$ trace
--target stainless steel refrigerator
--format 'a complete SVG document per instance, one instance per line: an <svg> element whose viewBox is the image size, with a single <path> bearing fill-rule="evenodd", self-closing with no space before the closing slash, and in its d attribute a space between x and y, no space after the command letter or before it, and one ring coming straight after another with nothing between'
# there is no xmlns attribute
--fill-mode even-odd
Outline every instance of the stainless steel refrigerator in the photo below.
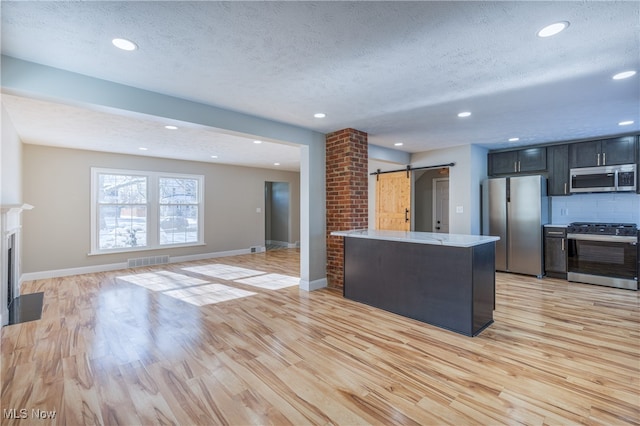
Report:
<svg viewBox="0 0 640 426"><path fill-rule="evenodd" d="M540 278L544 274L543 253L543 225L548 223L549 211L549 205L546 193L546 179L540 175L486 179L483 185L483 199L486 204L485 213L487 217L484 230L486 235L499 236L500 240L496 242L496 270L532 275Z"/></svg>

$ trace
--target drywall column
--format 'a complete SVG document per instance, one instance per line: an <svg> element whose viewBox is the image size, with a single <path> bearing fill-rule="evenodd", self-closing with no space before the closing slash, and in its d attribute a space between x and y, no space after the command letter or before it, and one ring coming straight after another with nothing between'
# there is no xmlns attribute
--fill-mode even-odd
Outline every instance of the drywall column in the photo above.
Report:
<svg viewBox="0 0 640 426"><path fill-rule="evenodd" d="M329 287L343 288L343 276L344 260L343 237L330 236L330 232L354 229L368 229L368 137L367 133L352 129L344 129L326 135L326 200L327 240L327 278Z"/></svg>
<svg viewBox="0 0 640 426"><path fill-rule="evenodd" d="M324 135L314 133L312 144L301 146L300 197L300 288L309 291L327 287L326 269L326 246L325 191L325 152Z"/></svg>

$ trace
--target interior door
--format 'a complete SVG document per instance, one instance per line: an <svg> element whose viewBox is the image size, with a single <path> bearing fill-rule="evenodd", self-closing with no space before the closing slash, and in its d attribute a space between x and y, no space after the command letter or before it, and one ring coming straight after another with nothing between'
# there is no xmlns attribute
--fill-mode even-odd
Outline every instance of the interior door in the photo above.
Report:
<svg viewBox="0 0 640 426"><path fill-rule="evenodd" d="M376 229L381 230L393 230L410 231L411 221L410 211L411 201L411 172L404 171L400 172L380 174L377 176L376 189Z"/></svg>
<svg viewBox="0 0 640 426"><path fill-rule="evenodd" d="M437 178L433 180L433 188L434 198L433 207L434 211L433 218L433 232L442 233L449 233L449 178Z"/></svg>

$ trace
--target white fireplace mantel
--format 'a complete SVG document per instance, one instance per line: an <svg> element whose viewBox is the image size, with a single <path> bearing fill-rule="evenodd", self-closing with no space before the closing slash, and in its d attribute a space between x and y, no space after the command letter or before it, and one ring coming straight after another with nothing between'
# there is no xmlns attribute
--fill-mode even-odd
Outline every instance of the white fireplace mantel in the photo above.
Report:
<svg viewBox="0 0 640 426"><path fill-rule="evenodd" d="M30 210L34 208L34 206L27 204L14 204L12 205L0 205L0 211L2 215L2 231L4 236L14 233L21 227L20 222L20 216L23 210Z"/></svg>
<svg viewBox="0 0 640 426"><path fill-rule="evenodd" d="M34 208L34 206L24 203L26 204L18 204L0 205L0 209L3 213L11 211L21 212L23 210L30 210Z"/></svg>
<svg viewBox="0 0 640 426"><path fill-rule="evenodd" d="M21 215L23 211L35 208L28 204L11 204L9 205L0 205L1 234L0 235L0 325L4 325L8 323L9 317L8 304L7 302L9 298L14 299L20 294L21 268L21 250L20 246L21 242ZM11 268L7 268L10 263ZM11 269L11 274L7 271Z"/></svg>

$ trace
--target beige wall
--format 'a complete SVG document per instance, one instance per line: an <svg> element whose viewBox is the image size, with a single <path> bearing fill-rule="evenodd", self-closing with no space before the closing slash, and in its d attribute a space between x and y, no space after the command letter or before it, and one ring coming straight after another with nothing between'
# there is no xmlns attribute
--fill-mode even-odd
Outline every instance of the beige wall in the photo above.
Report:
<svg viewBox="0 0 640 426"><path fill-rule="evenodd" d="M185 256L248 249L253 246L263 246L265 233L264 204L265 181L289 182L291 193L293 241L300 241L300 174L296 172L218 165L207 163L194 162L29 145L23 146L23 189L25 200L37 207L24 217L23 244L23 273L33 273L120 263L132 258L156 255ZM91 167L157 171L177 173L200 174L205 176L204 238L205 246L153 250L115 254L87 256L90 250L90 189Z"/></svg>

